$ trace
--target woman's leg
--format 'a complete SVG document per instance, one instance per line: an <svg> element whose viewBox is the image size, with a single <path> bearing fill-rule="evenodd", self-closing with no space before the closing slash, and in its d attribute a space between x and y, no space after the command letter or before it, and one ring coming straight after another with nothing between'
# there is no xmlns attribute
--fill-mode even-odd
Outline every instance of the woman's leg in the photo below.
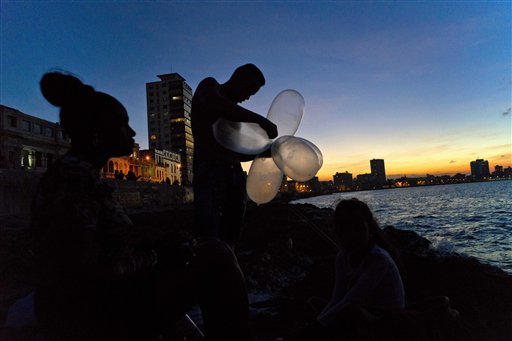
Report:
<svg viewBox="0 0 512 341"><path fill-rule="evenodd" d="M208 340L221 340L226 341L233 340L250 340L248 296L244 277L233 251L226 243L219 240L212 240L197 246L196 266L201 278L198 283L199 301L203 315L205 332Z"/></svg>

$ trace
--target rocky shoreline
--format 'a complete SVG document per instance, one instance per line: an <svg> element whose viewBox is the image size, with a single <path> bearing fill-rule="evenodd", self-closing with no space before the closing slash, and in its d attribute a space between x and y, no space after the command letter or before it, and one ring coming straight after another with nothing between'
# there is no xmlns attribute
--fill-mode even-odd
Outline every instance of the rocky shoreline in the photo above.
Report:
<svg viewBox="0 0 512 341"><path fill-rule="evenodd" d="M302 327L315 316L315 298L329 298L334 278L333 268L336 251L330 240L330 209L320 209L310 205L292 205L285 203L274 202L263 206L248 205L244 231L236 252L246 277L251 296L254 329L259 340L271 340L270 336L275 337L289 334ZM407 300L413 302L440 295L450 297L451 307L460 312L459 327L463 333L449 339L495 340L512 340L512 276L496 267L484 264L475 259L455 254L442 254L433 249L429 241L412 232L386 227L386 234L398 249L402 264ZM10 304L16 299L30 291L32 278L32 253L25 222L12 219L0 227L0 307ZM187 232L191 230L194 219L191 205L187 204L162 212L134 212L131 216L142 238L151 240L164 237L170 230Z"/></svg>
<svg viewBox="0 0 512 341"><path fill-rule="evenodd" d="M281 324L291 331L300 326L309 318L315 317L313 311L307 312L307 303L315 296L329 298L333 279L333 268L335 252L324 234L329 236L331 209L320 209L311 205L272 204L259 207L248 207L247 224L239 249L251 249L254 236L267 237L258 243L263 260L259 262L252 260L248 262L240 256L241 264L249 269L245 271L250 280L254 270L265 266L264 259L269 266L270 271L260 270L266 274L283 274L274 277L270 275L269 283L285 283L282 288L276 288L280 293L281 303L283 311ZM456 254L441 253L432 248L430 242L411 231L398 230L392 227L385 227L386 234L397 248L401 259L404 283L408 302L418 302L436 296L448 296L452 307L460 312L459 328L463 329L465 340L468 335L474 340L512 340L512 276L497 267L481 263L477 259ZM292 269L302 269L300 277ZM261 276L255 276L259 279L256 284L262 286ZM276 262L268 260L276 257Z"/></svg>

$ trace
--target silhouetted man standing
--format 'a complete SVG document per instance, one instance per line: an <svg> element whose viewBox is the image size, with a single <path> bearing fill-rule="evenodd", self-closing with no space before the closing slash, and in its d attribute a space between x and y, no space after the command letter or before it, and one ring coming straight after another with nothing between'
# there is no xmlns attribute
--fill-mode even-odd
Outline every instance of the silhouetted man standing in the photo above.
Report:
<svg viewBox="0 0 512 341"><path fill-rule="evenodd" d="M192 127L194 139L194 205L199 239L219 238L224 240L233 247L239 238L245 212L246 198L246 179L239 161L251 161L255 156L242 155L222 147L215 139L213 133L213 126L217 119L221 118L235 122L250 122L259 124L267 133L270 138L275 138L277 134L277 127L269 120L238 105L252 96L265 84L265 79L261 71L254 64L247 64L237 68L233 74L227 82L220 84L212 77L208 77L200 82L194 94L192 101Z"/></svg>

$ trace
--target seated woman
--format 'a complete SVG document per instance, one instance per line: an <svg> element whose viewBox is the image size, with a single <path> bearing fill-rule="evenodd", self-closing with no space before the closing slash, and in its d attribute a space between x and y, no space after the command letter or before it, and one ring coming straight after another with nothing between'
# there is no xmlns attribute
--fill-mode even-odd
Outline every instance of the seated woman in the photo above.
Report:
<svg viewBox="0 0 512 341"><path fill-rule="evenodd" d="M138 249L134 242L132 221L112 195L113 189L99 178L100 170L109 158L132 154L135 132L129 125L127 112L121 103L108 94L98 92L71 75L53 72L44 75L40 83L43 96L52 104L60 107L60 123L72 141L70 151L52 165L43 176L33 201L32 224L41 277L36 289L35 305L37 318L51 340L150 340L159 335L171 335L176 322L197 302L201 305L207 337L212 340L248 340L248 303L245 282L235 257L230 248L223 242L213 240L189 249L191 253L179 252L181 241L171 240L160 244L168 247L152 249Z"/></svg>
<svg viewBox="0 0 512 341"><path fill-rule="evenodd" d="M336 259L336 279L331 299L318 316L315 322L305 329L298 338L299 340L324 339L336 339L343 336L349 339L364 339L363 334L380 324L380 319L403 309L405 304L404 297L404 289L399 271L393 258L390 254L391 250L384 238L380 229L371 211L365 203L356 199L339 201L334 213L334 224L335 232L341 248Z"/></svg>

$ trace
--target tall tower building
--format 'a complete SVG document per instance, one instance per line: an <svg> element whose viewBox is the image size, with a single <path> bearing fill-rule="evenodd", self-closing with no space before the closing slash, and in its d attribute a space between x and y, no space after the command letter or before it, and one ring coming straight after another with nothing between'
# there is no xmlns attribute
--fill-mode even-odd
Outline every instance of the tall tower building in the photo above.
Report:
<svg viewBox="0 0 512 341"><path fill-rule="evenodd" d="M479 159L470 162L471 174L472 177L480 179L489 177L490 175L489 169L489 165L487 160Z"/></svg>
<svg viewBox="0 0 512 341"><path fill-rule="evenodd" d="M160 81L146 83L149 149L163 149L177 152L181 157L181 177L183 183L187 183L193 180L192 168L194 143L192 134L190 114L191 112L192 90L183 77L177 73L158 75Z"/></svg>
<svg viewBox="0 0 512 341"><path fill-rule="evenodd" d="M371 175L372 175L376 184L381 186L385 184L386 182L386 177L384 161L383 159L374 159L370 160L371 171Z"/></svg>

